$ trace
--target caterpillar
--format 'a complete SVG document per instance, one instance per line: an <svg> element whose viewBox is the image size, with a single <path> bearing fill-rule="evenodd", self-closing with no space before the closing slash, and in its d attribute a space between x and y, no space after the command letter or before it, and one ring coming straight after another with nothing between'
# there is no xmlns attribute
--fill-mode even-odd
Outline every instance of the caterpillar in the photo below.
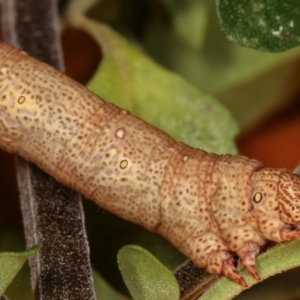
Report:
<svg viewBox="0 0 300 300"><path fill-rule="evenodd" d="M206 269L211 273L224 275L245 287L247 283L236 270L232 252L238 255L243 265L254 278L260 279L255 266L255 259L261 247L269 241L280 242L300 237L300 178L289 170L267 168L259 161L242 156L220 155L212 154L175 141L164 132L135 117L128 112L102 100L83 86L53 68L6 44L0 42L0 148L18 155L35 164L65 185L79 192L104 208L121 217L162 235L193 261L198 266Z"/></svg>

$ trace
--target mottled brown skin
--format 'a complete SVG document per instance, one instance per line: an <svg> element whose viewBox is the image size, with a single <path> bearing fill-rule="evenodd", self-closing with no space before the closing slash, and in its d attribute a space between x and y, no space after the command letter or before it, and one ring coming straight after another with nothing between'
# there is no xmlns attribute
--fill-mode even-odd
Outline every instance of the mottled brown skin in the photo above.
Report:
<svg viewBox="0 0 300 300"><path fill-rule="evenodd" d="M241 156L219 155L209 154L202 150L192 148L182 143L176 142L163 132L111 104L105 102L79 84L50 67L1 42L0 47L0 147L9 152L15 153L34 163L62 183L76 190L106 209L132 222L139 224L152 231L160 233L197 264L212 273L225 275L240 284L247 285L243 279L235 269L231 252L236 253L246 268L255 278L259 279L255 266L255 258L261 246L269 240L279 242L292 239L300 236L298 228L300 221L300 182L299 177L284 169L267 169L258 161Z"/></svg>

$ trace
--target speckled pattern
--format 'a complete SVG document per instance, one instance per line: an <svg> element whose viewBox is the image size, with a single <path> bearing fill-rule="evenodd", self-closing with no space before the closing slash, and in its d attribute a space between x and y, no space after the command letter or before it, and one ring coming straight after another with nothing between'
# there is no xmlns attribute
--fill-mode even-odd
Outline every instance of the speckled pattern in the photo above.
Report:
<svg viewBox="0 0 300 300"><path fill-rule="evenodd" d="M267 169L258 161L241 156L207 154L204 150L195 149L171 139L167 134L94 95L84 87L50 67L1 42L0 47L0 147L7 151L17 154L34 163L62 183L78 191L104 208L128 220L141 225L149 230L159 232L199 266L205 268L211 273L222 274L245 286L245 282L236 270L231 252L238 254L243 264L254 277L259 279L255 266L255 258L261 246L269 240L280 242L300 236L299 224L300 220L300 181L298 176L285 169Z"/></svg>

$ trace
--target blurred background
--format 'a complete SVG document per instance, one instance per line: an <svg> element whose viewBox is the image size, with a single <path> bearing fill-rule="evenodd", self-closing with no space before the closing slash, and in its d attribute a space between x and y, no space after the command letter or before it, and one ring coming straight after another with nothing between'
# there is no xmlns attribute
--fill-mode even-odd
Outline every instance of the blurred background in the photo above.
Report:
<svg viewBox="0 0 300 300"><path fill-rule="evenodd" d="M281 53L268 53L239 46L227 40L221 30L217 18L214 2L210 0L190 0L182 1L160 0L99 0L86 12L89 17L110 25L162 66L179 74L200 90L214 96L230 111L237 122L240 130L236 140L237 146L241 154L261 160L269 167L283 167L292 169L300 163L300 94L300 46ZM14 165L14 157L0 150L1 181L0 186L1 203L0 216L0 251L23 251L25 246L22 229L22 218L20 212ZM79 29L64 27L62 21L62 43L67 74L83 84L87 83L101 62L102 52L98 44L85 32ZM11 299L33 299L30 291L28 270L25 266L10 288ZM300 275L297 269L284 276L288 284L276 291L276 296L271 299L300 299L300 288L292 279ZM264 298L264 292L269 293L268 282L264 285L258 285L258 293ZM69 2L60 0L60 10L62 15L67 11ZM275 282L284 282L281 277L270 283L273 287ZM18 291L21 291L22 298L17 298ZM246 294L239 299L248 299ZM290 293L284 292L286 287Z"/></svg>

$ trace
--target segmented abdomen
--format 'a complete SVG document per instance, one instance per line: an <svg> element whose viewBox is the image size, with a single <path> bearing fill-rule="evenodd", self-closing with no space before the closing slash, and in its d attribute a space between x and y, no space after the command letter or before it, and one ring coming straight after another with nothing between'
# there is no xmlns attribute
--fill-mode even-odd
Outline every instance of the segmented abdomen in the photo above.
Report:
<svg viewBox="0 0 300 300"><path fill-rule="evenodd" d="M238 283L246 286L244 279L237 273L230 251L237 253L251 276L260 279L255 267L255 257L268 239L280 242L300 236L300 230L293 230L293 226L299 228L299 212L300 178L285 169L266 169L259 161L240 156L221 155L209 154L202 150L192 148L182 143L173 141L167 134L135 117L126 111L104 101L76 82L52 68L5 44L0 44L0 148L19 155L34 163L62 183L80 192L106 209L122 217L163 235L199 266L204 267L211 273L224 274Z"/></svg>
<svg viewBox="0 0 300 300"><path fill-rule="evenodd" d="M215 224L211 217L211 198L217 190L219 178L228 159L236 161L236 167L241 159L243 163L239 168L244 168L246 158L225 156L221 160L217 156L172 140L167 134L135 117L126 111L104 101L76 82L47 65L39 62L3 42L0 46L0 110L1 114L0 131L0 147L10 152L16 153L35 164L64 184L75 189L105 208L124 218L141 225L151 230L157 230L163 234L173 236L174 244L180 244L196 223L203 222L203 230L215 228ZM214 166L219 159L225 163ZM177 235L168 233L177 231Z"/></svg>
<svg viewBox="0 0 300 300"><path fill-rule="evenodd" d="M161 201L167 202L179 176L180 167L188 160L190 152L195 152L196 157L203 154L201 150L194 151L186 145L173 141L167 134L109 103L105 102L76 82L45 64L38 62L26 54L2 43L0 49L0 107L1 111L0 140L0 147L10 152L15 153L36 164L59 181L75 189L107 209L129 220L142 225L154 231L161 223Z"/></svg>

